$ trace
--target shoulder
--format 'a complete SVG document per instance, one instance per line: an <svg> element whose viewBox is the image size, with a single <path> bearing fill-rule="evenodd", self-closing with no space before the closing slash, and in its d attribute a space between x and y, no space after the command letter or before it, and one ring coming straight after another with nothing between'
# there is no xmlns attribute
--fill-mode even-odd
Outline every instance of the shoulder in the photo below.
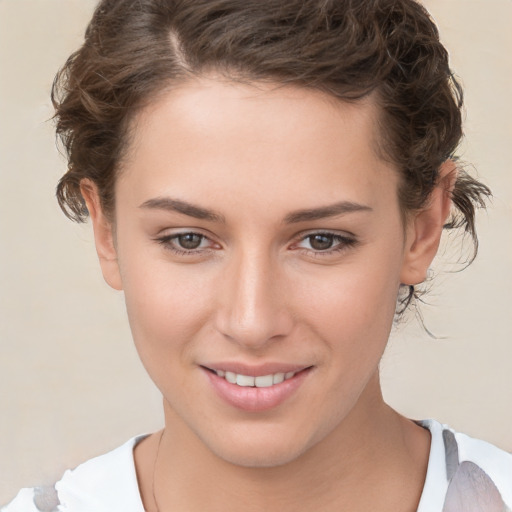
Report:
<svg viewBox="0 0 512 512"><path fill-rule="evenodd" d="M67 470L61 479L53 486L22 489L11 503L0 509L0 512L89 512L93 510L97 512L113 512L118 510L125 512L144 512L138 487L133 455L133 447L146 436L138 436L112 451L89 460L72 470Z"/></svg>
<svg viewBox="0 0 512 512"><path fill-rule="evenodd" d="M58 500L57 492L54 486L50 486L46 487L27 488L21 489L13 501L9 504L1 508L1 512L58 512L59 498Z"/></svg>
<svg viewBox="0 0 512 512"><path fill-rule="evenodd" d="M432 438L431 449L424 492L420 504L434 502L444 512L483 510L488 511L512 512L512 455L487 442L456 432L449 427L434 420L425 420L418 423L431 432Z"/></svg>

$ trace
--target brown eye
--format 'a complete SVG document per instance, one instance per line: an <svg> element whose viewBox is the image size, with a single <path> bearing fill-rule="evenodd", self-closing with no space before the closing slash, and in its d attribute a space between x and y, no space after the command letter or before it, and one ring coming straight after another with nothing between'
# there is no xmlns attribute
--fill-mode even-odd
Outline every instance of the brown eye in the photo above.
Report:
<svg viewBox="0 0 512 512"><path fill-rule="evenodd" d="M324 256L326 257L333 256L357 245L358 243L357 239L353 236L346 236L341 234L325 232L316 232L304 236L296 245L292 246L292 249L299 249L304 251L308 254L317 257Z"/></svg>
<svg viewBox="0 0 512 512"><path fill-rule="evenodd" d="M178 243L181 248L189 250L193 250L199 248L204 238L203 236L196 233L186 233L180 235L176 237Z"/></svg>
<svg viewBox="0 0 512 512"><path fill-rule="evenodd" d="M322 234L316 234L308 237L311 248L315 250L321 251L330 249L333 245L334 241L334 236L330 235Z"/></svg>
<svg viewBox="0 0 512 512"><path fill-rule="evenodd" d="M213 243L207 236L196 232L183 232L164 236L154 239L158 244L162 245L165 249L181 256L195 256L199 254L204 255L212 250L216 250L220 248L217 244Z"/></svg>

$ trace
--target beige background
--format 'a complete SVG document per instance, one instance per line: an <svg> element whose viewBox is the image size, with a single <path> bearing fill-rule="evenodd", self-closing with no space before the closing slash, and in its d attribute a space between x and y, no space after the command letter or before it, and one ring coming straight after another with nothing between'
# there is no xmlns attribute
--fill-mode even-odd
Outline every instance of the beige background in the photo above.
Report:
<svg viewBox="0 0 512 512"><path fill-rule="evenodd" d="M159 396L138 361L127 326L122 295L108 289L100 277L89 226L75 226L61 215L53 196L55 184L66 165L54 147L49 92L54 73L79 42L95 1L89 0L0 0L0 471L0 504L11 498L19 487L54 481L64 469L115 446L137 433L156 429L162 423ZM427 0L427 5L440 25L442 38L452 53L452 65L465 84L468 112L463 157L473 163L496 194L493 207L479 219L481 253L474 266L460 274L440 275L429 298L432 306L422 309L428 326L445 340L430 340L414 322L398 329L382 365L385 394L389 402L405 414L415 418L433 417L512 451L512 160L510 148L512 139L512 59L512 0Z"/></svg>

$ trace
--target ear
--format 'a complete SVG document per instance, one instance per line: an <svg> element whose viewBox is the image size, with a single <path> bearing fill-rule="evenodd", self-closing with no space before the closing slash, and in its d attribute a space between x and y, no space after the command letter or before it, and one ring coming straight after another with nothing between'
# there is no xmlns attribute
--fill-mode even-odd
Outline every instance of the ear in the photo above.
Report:
<svg viewBox="0 0 512 512"><path fill-rule="evenodd" d="M96 249L104 279L111 287L117 290L122 290L122 282L119 268L114 236L114 227L111 221L106 218L101 206L98 190L96 184L88 179L82 179L80 186L81 193L86 203L93 226Z"/></svg>
<svg viewBox="0 0 512 512"><path fill-rule="evenodd" d="M409 285L414 285L423 282L426 278L428 269L437 252L442 232L450 211L452 202L451 198L457 175L457 169L453 160L447 160L440 167L440 178L438 183L431 193L427 206L415 214L408 220L406 232L405 252L401 275L401 283Z"/></svg>

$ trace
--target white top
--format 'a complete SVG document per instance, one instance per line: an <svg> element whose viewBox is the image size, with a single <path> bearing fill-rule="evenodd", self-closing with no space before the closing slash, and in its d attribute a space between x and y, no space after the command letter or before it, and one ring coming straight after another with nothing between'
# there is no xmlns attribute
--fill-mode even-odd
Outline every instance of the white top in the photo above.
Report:
<svg viewBox="0 0 512 512"><path fill-rule="evenodd" d="M432 440L425 484L417 512L512 512L512 455L486 442L458 433L434 420L426 420L417 422L431 432ZM73 470L67 470L60 481L52 487L22 489L11 503L0 510L4 512L144 512L138 486L133 456L133 447L146 436L137 436L113 451L87 461Z"/></svg>

